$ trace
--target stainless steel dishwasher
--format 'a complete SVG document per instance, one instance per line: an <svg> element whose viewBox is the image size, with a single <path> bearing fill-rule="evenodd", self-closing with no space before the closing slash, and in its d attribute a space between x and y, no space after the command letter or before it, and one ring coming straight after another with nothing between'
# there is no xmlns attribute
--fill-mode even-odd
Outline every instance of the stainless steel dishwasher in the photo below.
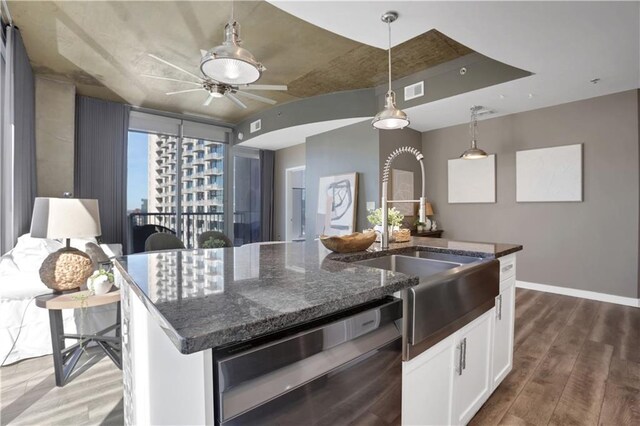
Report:
<svg viewBox="0 0 640 426"><path fill-rule="evenodd" d="M291 425L336 425L380 420L387 424L399 424L401 411L402 315L402 300L388 297L341 314L306 325L303 329L291 330L283 334L228 347L214 352L214 373L216 425L270 424Z"/></svg>

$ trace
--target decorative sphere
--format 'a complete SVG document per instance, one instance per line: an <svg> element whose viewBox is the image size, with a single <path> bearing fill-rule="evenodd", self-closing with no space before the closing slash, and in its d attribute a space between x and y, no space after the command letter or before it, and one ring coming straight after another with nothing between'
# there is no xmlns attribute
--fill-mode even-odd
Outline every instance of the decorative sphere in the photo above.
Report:
<svg viewBox="0 0 640 426"><path fill-rule="evenodd" d="M80 250L64 248L49 255L44 261L39 271L40 277L43 283L48 287L57 291L66 291L78 288L85 283L93 271L93 264L89 256Z"/></svg>

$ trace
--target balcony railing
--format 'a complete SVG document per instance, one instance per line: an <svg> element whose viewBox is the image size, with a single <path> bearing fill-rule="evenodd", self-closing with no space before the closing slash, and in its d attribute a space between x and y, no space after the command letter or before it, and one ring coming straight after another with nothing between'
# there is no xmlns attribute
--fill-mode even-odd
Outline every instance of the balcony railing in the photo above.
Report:
<svg viewBox="0 0 640 426"><path fill-rule="evenodd" d="M204 232L210 230L224 232L224 213L220 212L213 213L209 212L185 212L181 214L182 227L181 225L181 235L178 236L183 242L187 248L197 248L197 237ZM159 225L170 229L175 232L176 226L176 213L129 213L129 231L130 239L133 234L133 226L154 225ZM129 247L133 246L130 243Z"/></svg>
<svg viewBox="0 0 640 426"><path fill-rule="evenodd" d="M224 212L182 212L181 217L182 225L180 238L187 248L197 248L197 237L204 232L211 230L224 232ZM260 212L237 211L233 213L234 244L240 245L252 242L260 241ZM134 247L131 240L133 226L152 225L158 225L166 227L175 232L176 228L176 213L166 212L168 213L129 213L129 248Z"/></svg>

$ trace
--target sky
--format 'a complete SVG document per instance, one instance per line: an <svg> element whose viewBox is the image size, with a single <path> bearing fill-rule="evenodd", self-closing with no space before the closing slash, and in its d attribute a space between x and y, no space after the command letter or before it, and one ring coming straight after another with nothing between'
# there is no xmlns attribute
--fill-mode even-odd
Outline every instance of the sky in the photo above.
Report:
<svg viewBox="0 0 640 426"><path fill-rule="evenodd" d="M147 198L147 178L148 156L148 149L147 134L135 132L128 132L128 153L127 157L128 163L127 190L127 210L131 210L141 207L141 198Z"/></svg>

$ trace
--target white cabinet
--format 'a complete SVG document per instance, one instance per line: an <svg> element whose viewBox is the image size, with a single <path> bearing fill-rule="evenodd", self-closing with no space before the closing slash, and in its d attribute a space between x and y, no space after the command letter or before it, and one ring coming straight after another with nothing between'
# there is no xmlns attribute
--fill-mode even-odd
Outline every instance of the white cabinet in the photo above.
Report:
<svg viewBox="0 0 640 426"><path fill-rule="evenodd" d="M446 425L451 423L452 369L455 351L455 345L454 336L450 336L419 356L403 364L402 395L402 424L407 425L419 425L423 424Z"/></svg>
<svg viewBox="0 0 640 426"><path fill-rule="evenodd" d="M493 327L493 340L491 384L492 391L497 387L511 370L513 362L514 329L515 315L515 290L516 258L514 254L499 259L500 261L500 293L496 299L494 324Z"/></svg>
<svg viewBox="0 0 640 426"><path fill-rule="evenodd" d="M512 368L515 312L515 254L500 259L500 293L496 299L495 307L436 345L409 361L403 363L402 394L402 425L434 425L465 424L469 422Z"/></svg>
<svg viewBox="0 0 640 426"><path fill-rule="evenodd" d="M490 364L492 319L494 314L493 308L460 330L410 361L403 363L402 396L402 425L432 425L463 424L468 422L490 395Z"/></svg>
<svg viewBox="0 0 640 426"><path fill-rule="evenodd" d="M515 306L515 275L500 283L504 288L496 299L493 333L492 376L492 390L495 389L512 369L513 357Z"/></svg>
<svg viewBox="0 0 640 426"><path fill-rule="evenodd" d="M455 340L456 354L453 388L453 412L452 419L454 424L466 424L479 409L489 396L491 391L490 377L491 365L491 333L494 310L491 310L459 331Z"/></svg>

